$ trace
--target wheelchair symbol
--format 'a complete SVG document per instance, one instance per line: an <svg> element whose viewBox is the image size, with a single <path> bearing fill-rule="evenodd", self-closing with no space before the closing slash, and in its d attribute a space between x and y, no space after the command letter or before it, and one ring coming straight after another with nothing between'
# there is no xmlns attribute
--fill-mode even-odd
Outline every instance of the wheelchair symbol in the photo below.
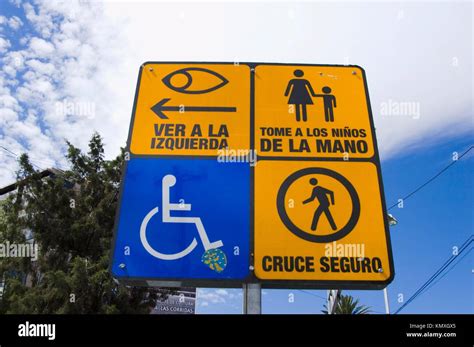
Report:
<svg viewBox="0 0 474 347"><path fill-rule="evenodd" d="M191 204L182 204L170 203L170 188L176 184L176 176L169 174L162 178L162 223L188 223L195 224L200 238L205 250L206 251L223 246L222 240L210 242L200 217L171 217L171 211L191 211ZM197 244L196 238L194 238L187 248L177 253L169 254L162 253L153 248L149 243L146 236L147 225L153 216L158 213L159 209L156 207L146 215L141 224L140 231L140 239L146 251L155 257L164 260L176 260L184 257L193 251Z"/></svg>

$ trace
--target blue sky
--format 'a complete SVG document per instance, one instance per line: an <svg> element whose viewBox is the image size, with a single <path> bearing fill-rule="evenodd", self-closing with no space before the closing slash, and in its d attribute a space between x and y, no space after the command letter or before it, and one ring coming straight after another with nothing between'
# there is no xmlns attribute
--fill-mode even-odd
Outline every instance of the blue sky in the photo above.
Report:
<svg viewBox="0 0 474 347"><path fill-rule="evenodd" d="M472 70L472 2L401 2L279 2L257 1L218 3L214 2L114 1L0 1L0 145L8 150L0 149L0 187L10 183L17 167L15 155L27 151L38 167L67 167L64 158L64 137L83 149L94 129L104 136L108 158L114 157L126 141L138 66L145 61L264 61L343 64L358 64L366 69L380 152L387 204L391 205L450 163L454 151L461 153L473 143ZM398 295L403 294L406 300L449 257L454 246L459 246L473 231L473 190L472 181L473 157L472 153L406 202L403 209L394 208L391 212L400 223L391 229L396 275L388 290L392 311L399 307ZM404 313L473 313L473 257L472 252L437 284L405 309ZM319 313L324 303L325 291L264 290L263 313ZM198 297L198 313L241 313L241 296L240 289L200 289ZM353 295L376 312L384 312L383 291L352 291ZM387 105L404 102L414 105L415 109L400 115L385 112ZM87 112L64 112L58 105L84 105ZM288 303L289 293L294 294L294 302Z"/></svg>

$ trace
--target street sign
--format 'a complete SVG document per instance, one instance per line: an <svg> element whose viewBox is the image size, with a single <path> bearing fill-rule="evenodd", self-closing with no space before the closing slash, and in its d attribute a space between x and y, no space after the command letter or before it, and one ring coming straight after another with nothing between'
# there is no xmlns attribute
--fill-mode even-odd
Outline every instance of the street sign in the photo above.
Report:
<svg viewBox="0 0 474 347"><path fill-rule="evenodd" d="M390 256L386 246L387 242L384 231L385 217L383 213L379 184L380 178L375 165L370 162L356 162L350 163L329 161L317 163L302 161L260 161L256 170L255 191L255 272L257 277L263 280L350 281L385 282L391 275Z"/></svg>
<svg viewBox="0 0 474 347"><path fill-rule="evenodd" d="M261 157L324 158L358 158L371 159L375 153L368 99L365 87L365 81L362 69L357 67L325 66L286 66L262 65L256 67L255 92L255 139L257 151Z"/></svg>
<svg viewBox="0 0 474 347"><path fill-rule="evenodd" d="M248 203L250 198L248 185L250 170L247 164L224 165L212 159L197 160L184 158L142 158L131 158L127 165L117 225L114 256L112 271L115 277L122 280L157 279L171 283L191 281L211 282L215 280L244 280L249 272L249 224Z"/></svg>
<svg viewBox="0 0 474 347"><path fill-rule="evenodd" d="M151 313L152 314L195 314L196 294L196 288L182 288L174 293L169 295L164 301L158 300L157 299L155 307Z"/></svg>
<svg viewBox="0 0 474 347"><path fill-rule="evenodd" d="M252 63L145 63L140 70L127 147L130 160L125 165L116 220L113 256L111 270L114 277L126 283L166 286L227 286L240 287L242 283L259 282L265 287L346 288L378 288L386 286L393 278L394 273L379 160L364 70L357 66L303 65Z"/></svg>
<svg viewBox="0 0 474 347"><path fill-rule="evenodd" d="M137 87L138 91L132 128L130 149L133 154L140 155L190 155L215 156L218 149L248 149L250 145L250 67L245 65L223 64L146 64L142 71Z"/></svg>

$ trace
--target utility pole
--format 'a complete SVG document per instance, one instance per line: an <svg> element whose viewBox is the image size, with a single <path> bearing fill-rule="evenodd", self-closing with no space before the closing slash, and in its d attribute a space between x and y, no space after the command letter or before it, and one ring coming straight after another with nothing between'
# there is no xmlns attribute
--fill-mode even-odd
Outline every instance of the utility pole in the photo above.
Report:
<svg viewBox="0 0 474 347"><path fill-rule="evenodd" d="M386 286L383 291L384 291L384 296L385 308L386 314L390 314L389 302L388 297L388 291ZM390 228L398 224L398 222L396 218L392 215L388 213L387 216Z"/></svg>
<svg viewBox="0 0 474 347"><path fill-rule="evenodd" d="M336 289L338 290L328 290L327 293L327 302L328 314L335 314L335 313L342 290Z"/></svg>
<svg viewBox="0 0 474 347"><path fill-rule="evenodd" d="M258 283L243 283L243 314L261 314L261 285Z"/></svg>

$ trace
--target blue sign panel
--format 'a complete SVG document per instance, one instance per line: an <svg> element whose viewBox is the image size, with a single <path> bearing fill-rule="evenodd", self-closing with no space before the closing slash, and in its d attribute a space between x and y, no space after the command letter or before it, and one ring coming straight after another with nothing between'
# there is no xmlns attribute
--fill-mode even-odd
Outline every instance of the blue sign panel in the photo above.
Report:
<svg viewBox="0 0 474 347"><path fill-rule="evenodd" d="M141 158L133 157L128 163L123 184L113 257L112 272L117 279L198 280L243 280L249 273L250 212L250 168L248 163L220 163L214 158L185 159L151 158Z"/></svg>

